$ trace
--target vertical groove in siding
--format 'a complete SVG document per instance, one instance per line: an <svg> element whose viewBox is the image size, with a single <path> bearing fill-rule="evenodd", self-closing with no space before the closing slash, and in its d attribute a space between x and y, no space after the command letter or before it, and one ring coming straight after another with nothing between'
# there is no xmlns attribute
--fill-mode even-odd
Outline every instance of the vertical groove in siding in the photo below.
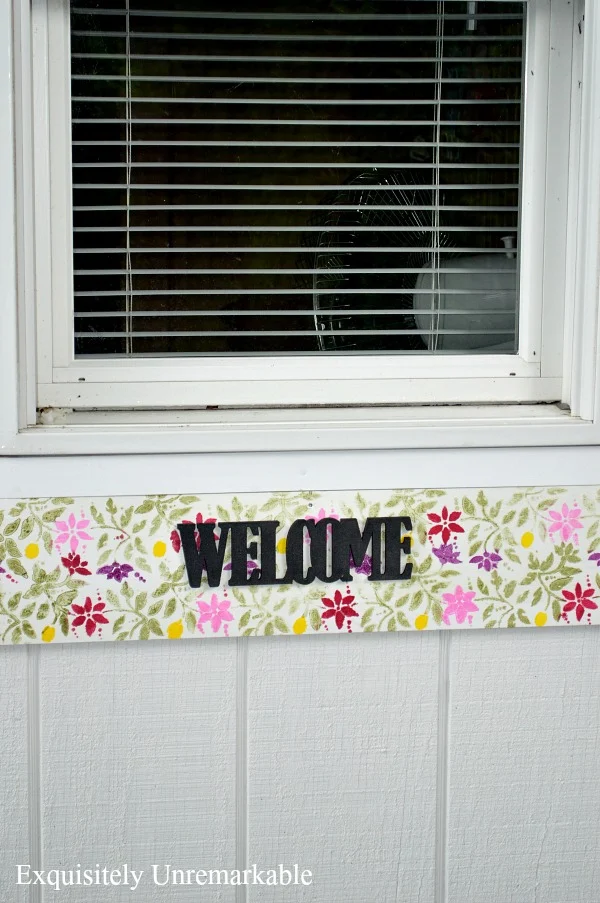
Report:
<svg viewBox="0 0 600 903"><path fill-rule="evenodd" d="M39 693L39 664L40 646L27 646L27 731L28 753L28 819L29 841L29 863L32 869L40 870L42 866L42 844L40 758L40 716ZM29 903L42 903L44 889L38 884L31 884L29 892Z"/></svg>
<svg viewBox="0 0 600 903"><path fill-rule="evenodd" d="M437 757L436 820L435 863L435 890L434 903L447 903L447 847L449 768L450 715L450 662L452 633L448 631L439 633L438 707Z"/></svg>
<svg viewBox="0 0 600 903"><path fill-rule="evenodd" d="M248 644L248 638L238 638L237 643L236 686L236 860L235 867L241 871L248 868ZM236 903L247 903L247 890L245 885L236 886Z"/></svg>

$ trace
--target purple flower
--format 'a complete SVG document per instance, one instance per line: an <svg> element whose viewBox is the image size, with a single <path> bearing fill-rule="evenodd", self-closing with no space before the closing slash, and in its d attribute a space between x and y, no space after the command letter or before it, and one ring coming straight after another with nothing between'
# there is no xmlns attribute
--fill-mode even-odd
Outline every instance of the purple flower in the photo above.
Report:
<svg viewBox="0 0 600 903"><path fill-rule="evenodd" d="M597 566L600 566L600 552L595 552L597 553L590 554L588 560L593 561L595 562Z"/></svg>
<svg viewBox="0 0 600 903"><path fill-rule="evenodd" d="M444 564L458 564L462 563L459 557L459 552L451 543L447 543L432 549L433 553L438 559L443 567Z"/></svg>
<svg viewBox="0 0 600 903"><path fill-rule="evenodd" d="M351 551L350 554L349 564L350 570L354 570L358 574L368 575L367 576L371 575L372 569L372 557L368 555L365 555L362 562L358 567L356 565Z"/></svg>
<svg viewBox="0 0 600 903"><path fill-rule="evenodd" d="M498 562L502 561L502 557L497 552L489 552L485 549L482 554L475 556L470 559L470 563L476 563L479 569L484 568L488 573L493 569L497 569Z"/></svg>
<svg viewBox="0 0 600 903"><path fill-rule="evenodd" d="M106 575L108 580L113 579L120 583L122 580L127 578L134 570L132 566L126 563L120 564L115 561L112 564L108 564L96 570L98 574Z"/></svg>
<svg viewBox="0 0 600 903"><path fill-rule="evenodd" d="M247 560L247 573L249 574L257 568L258 568L258 564L252 560ZM232 563L230 562L223 567L223 571L232 571Z"/></svg>

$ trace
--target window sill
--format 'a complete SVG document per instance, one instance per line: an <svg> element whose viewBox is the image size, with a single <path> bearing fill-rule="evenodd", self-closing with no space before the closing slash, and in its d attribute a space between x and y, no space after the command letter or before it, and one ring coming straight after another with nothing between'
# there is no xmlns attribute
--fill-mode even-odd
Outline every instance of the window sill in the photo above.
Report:
<svg viewBox="0 0 600 903"><path fill-rule="evenodd" d="M341 407L197 410L163 411L158 410L98 412L43 411L40 419L53 421L26 428L0 446L1 455L147 454L215 452L322 451L392 449L591 445L600 443L600 431L597 425L573 416L559 404L538 405L471 405L428 407Z"/></svg>

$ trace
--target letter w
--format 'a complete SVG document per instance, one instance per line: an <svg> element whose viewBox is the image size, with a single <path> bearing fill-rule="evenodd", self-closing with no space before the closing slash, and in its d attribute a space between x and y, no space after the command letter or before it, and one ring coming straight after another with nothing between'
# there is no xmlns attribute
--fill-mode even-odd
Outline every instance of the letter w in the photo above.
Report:
<svg viewBox="0 0 600 903"><path fill-rule="evenodd" d="M192 588L200 588L203 572L206 571L208 586L215 587L220 585L221 577L228 537L229 528L226 524L221 530L217 545L214 535L215 525L210 523L190 524L182 523L177 525L181 540L189 583ZM196 543L196 530L199 535L199 544Z"/></svg>

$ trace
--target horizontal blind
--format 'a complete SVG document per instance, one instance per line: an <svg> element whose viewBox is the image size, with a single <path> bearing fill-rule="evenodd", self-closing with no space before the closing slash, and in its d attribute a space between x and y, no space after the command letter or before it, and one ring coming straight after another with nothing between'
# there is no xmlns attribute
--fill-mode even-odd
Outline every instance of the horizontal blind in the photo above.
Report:
<svg viewBox="0 0 600 903"><path fill-rule="evenodd" d="M526 2L427 0L312 0L299 4L275 0L244 4L242 0L176 0L166 9L162 0L71 0L75 351L78 356L248 354L348 352L515 352L517 314L523 55Z"/></svg>

